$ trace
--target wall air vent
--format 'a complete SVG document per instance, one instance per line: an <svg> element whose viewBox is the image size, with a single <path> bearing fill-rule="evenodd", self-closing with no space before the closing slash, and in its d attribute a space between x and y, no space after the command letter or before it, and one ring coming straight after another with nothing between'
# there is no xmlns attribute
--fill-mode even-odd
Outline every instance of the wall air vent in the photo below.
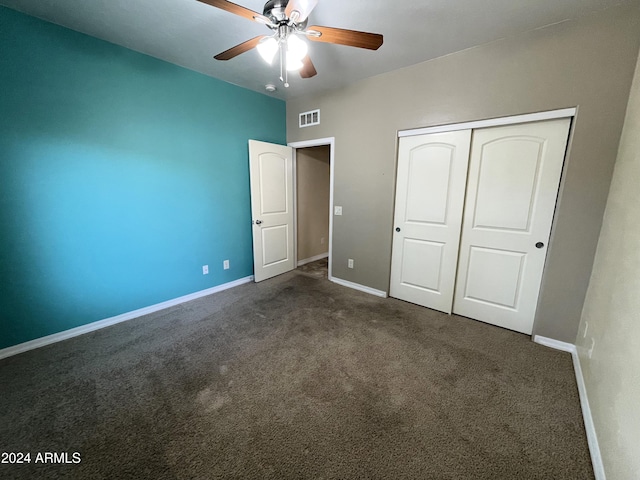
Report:
<svg viewBox="0 0 640 480"><path fill-rule="evenodd" d="M305 112L299 114L299 128L301 128L320 124L320 110L316 109L311 111Z"/></svg>

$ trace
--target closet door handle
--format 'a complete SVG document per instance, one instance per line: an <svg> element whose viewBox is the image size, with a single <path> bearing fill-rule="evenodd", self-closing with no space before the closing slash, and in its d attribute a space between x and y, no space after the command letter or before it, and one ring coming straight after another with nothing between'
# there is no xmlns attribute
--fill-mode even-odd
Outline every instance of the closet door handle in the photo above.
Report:
<svg viewBox="0 0 640 480"><path fill-rule="evenodd" d="M542 242L538 242L535 244L536 248L540 249L544 247L544 243Z"/></svg>
<svg viewBox="0 0 640 480"><path fill-rule="evenodd" d="M257 220L256 219L255 224L258 225L262 224L262 221L261 220Z"/></svg>
<svg viewBox="0 0 640 480"><path fill-rule="evenodd" d="M396 232L400 232L401 231L400 227L396 227L396 230L395 228Z"/></svg>

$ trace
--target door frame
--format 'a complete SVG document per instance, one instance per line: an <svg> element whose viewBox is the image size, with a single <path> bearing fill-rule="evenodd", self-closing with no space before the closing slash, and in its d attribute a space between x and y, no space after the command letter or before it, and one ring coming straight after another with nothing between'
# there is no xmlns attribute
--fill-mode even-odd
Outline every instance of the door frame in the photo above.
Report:
<svg viewBox="0 0 640 480"><path fill-rule="evenodd" d="M563 118L575 117L577 112L577 107L569 108L503 117L493 118L475 121L442 125L422 128L403 130L399 130L397 134L398 138L425 134L449 132L458 130L475 129L499 126L503 126L556 119Z"/></svg>
<svg viewBox="0 0 640 480"><path fill-rule="evenodd" d="M294 228L294 256L296 268L298 260L297 241L297 149L319 146L329 146L330 153L329 157L330 161L330 176L329 209L328 262L328 280L333 281L332 272L333 232L334 181L334 175L335 171L334 167L335 151L335 137L324 138L295 142L290 142L286 145L293 148L293 180Z"/></svg>

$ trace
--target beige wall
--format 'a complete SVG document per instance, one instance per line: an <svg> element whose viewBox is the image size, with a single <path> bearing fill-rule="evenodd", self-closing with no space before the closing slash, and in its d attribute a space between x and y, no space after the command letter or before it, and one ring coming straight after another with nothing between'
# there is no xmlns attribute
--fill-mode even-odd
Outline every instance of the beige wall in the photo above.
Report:
<svg viewBox="0 0 640 480"><path fill-rule="evenodd" d="M604 464L607 480L634 480L640 478L640 188L638 184L640 180L640 63L639 59L605 214L577 343L590 405ZM590 360L587 354L592 339L596 342Z"/></svg>
<svg viewBox="0 0 640 480"><path fill-rule="evenodd" d="M578 111L544 276L534 333L574 343L591 270L640 40L640 7L616 7L573 21L566 22L371 78L346 88L307 98L294 99L287 103L287 137L290 142L335 136L334 205L343 205L343 217L334 217L333 276L385 291L389 283L396 158L396 130L407 129L578 106ZM297 125L298 112L321 108L322 125L301 129ZM347 258L355 258L356 269L347 269Z"/></svg>
<svg viewBox="0 0 640 480"><path fill-rule="evenodd" d="M319 146L300 149L296 150L297 204L297 257L299 261L328 252L329 235L330 161L330 146Z"/></svg>

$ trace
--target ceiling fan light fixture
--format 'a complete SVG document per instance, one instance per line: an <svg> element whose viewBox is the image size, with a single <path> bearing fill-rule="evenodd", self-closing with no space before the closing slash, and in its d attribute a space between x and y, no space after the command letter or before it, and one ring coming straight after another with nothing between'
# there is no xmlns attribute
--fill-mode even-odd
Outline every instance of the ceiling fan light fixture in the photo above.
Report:
<svg viewBox="0 0 640 480"><path fill-rule="evenodd" d="M287 41L287 59L297 60L301 62L303 58L307 55L308 51L308 47L307 43L294 34L288 36Z"/></svg>
<svg viewBox="0 0 640 480"><path fill-rule="evenodd" d="M295 23L297 22L300 17L300 13L298 10L294 10L291 14L289 18L290 22Z"/></svg>
<svg viewBox="0 0 640 480"><path fill-rule="evenodd" d="M261 35L248 40L214 56L215 60L229 60L254 48L258 50L261 57L271 66L277 54L280 73L279 77L285 88L289 86L288 79L288 71L298 70L301 78L311 78L318 74L308 54L308 45L304 39L325 43L343 45L373 50L377 50L383 43L383 35L331 27L313 26L307 28L308 18L320 0L266 0L262 14L227 0L197 0L228 12L265 25L274 33L269 37Z"/></svg>
<svg viewBox="0 0 640 480"><path fill-rule="evenodd" d="M269 64L272 64L276 54L279 49L279 45L277 40L273 37L266 37L261 40L257 45L257 49L262 58Z"/></svg>
<svg viewBox="0 0 640 480"><path fill-rule="evenodd" d="M297 71L303 68L304 65L302 61L303 60L291 58L287 58L286 67L287 71Z"/></svg>

